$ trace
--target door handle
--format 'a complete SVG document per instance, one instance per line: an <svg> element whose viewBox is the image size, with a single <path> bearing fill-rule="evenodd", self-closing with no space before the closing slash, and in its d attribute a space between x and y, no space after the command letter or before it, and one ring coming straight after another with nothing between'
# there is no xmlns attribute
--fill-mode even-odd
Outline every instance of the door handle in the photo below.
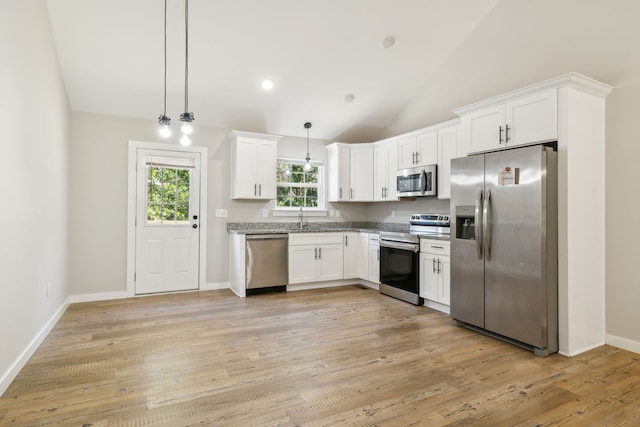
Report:
<svg viewBox="0 0 640 427"><path fill-rule="evenodd" d="M477 190L475 206L474 221L474 235L476 247L476 252L478 259L482 259L482 226L481 228L482 220L482 189L478 188Z"/></svg>
<svg viewBox="0 0 640 427"><path fill-rule="evenodd" d="M509 135L509 127L507 124L505 127L505 143L508 143L510 138Z"/></svg>
<svg viewBox="0 0 640 427"><path fill-rule="evenodd" d="M321 248L318 248L318 259L321 259Z"/></svg>
<svg viewBox="0 0 640 427"><path fill-rule="evenodd" d="M440 274L441 272L441 266L440 268L441 262L439 258L437 261L437 273Z"/></svg>
<svg viewBox="0 0 640 427"><path fill-rule="evenodd" d="M489 211L491 195L490 187L487 187L486 190L483 213L483 237L484 243L485 259L490 262L491 259L491 241L489 219Z"/></svg>
<svg viewBox="0 0 640 427"><path fill-rule="evenodd" d="M318 259L318 248L314 248L314 259Z"/></svg>
<svg viewBox="0 0 640 427"><path fill-rule="evenodd" d="M432 259L432 272L435 273L436 273L436 259L434 259L436 258Z"/></svg>
<svg viewBox="0 0 640 427"><path fill-rule="evenodd" d="M503 135L503 131L502 126L499 126L499 144L502 144L503 140L502 133Z"/></svg>

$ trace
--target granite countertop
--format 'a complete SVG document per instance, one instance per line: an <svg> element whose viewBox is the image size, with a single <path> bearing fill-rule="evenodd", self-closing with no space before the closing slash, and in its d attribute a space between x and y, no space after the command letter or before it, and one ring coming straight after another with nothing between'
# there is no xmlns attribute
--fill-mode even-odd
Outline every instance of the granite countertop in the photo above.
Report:
<svg viewBox="0 0 640 427"><path fill-rule="evenodd" d="M361 222L313 222L305 223L304 228L299 229L299 222L247 222L243 223L227 223L227 230L229 233L240 234L277 234L300 233L323 232L356 232L379 233L380 231L409 232L409 226L401 223ZM449 235L421 235L418 237L426 239L450 241Z"/></svg>

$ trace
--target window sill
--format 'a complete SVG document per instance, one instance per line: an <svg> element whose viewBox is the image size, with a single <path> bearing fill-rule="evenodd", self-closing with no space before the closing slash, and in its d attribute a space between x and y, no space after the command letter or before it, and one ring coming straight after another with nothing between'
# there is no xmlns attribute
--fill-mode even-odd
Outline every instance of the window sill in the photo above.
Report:
<svg viewBox="0 0 640 427"><path fill-rule="evenodd" d="M272 209L272 216L277 217L300 217L300 212L298 209L294 210L283 210L285 209L280 210ZM327 210L303 210L303 217L327 217Z"/></svg>

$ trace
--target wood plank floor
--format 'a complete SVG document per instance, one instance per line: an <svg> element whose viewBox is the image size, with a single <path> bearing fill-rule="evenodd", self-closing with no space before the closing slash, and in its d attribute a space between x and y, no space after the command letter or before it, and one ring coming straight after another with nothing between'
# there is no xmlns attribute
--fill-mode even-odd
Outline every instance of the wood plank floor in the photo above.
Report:
<svg viewBox="0 0 640 427"><path fill-rule="evenodd" d="M357 285L339 288L261 295L240 299L227 290L186 293L71 305L39 349L0 399L0 426L160 426L220 425L229 426L419 426L517 426L575 425L640 426L640 355L605 346L570 359L556 354L542 359L525 350L466 329L452 326L448 316L424 307L416 307Z"/></svg>

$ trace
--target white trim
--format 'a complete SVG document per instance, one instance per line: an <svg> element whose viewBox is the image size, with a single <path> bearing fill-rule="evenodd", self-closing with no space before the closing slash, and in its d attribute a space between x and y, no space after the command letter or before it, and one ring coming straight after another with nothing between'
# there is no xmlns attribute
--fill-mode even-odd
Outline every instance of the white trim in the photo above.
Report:
<svg viewBox="0 0 640 427"><path fill-rule="evenodd" d="M62 316L70 304L70 298L68 298L60 307L26 347L25 349L4 374L0 378L0 397L1 397L38 348Z"/></svg>
<svg viewBox="0 0 640 427"><path fill-rule="evenodd" d="M136 295L127 291L117 291L113 292L108 292L88 294L74 295L70 296L70 303L81 303L103 301L122 299L135 297Z"/></svg>
<svg viewBox="0 0 640 427"><path fill-rule="evenodd" d="M213 290L230 289L230 282L214 282L212 283L207 283L202 286L201 286L200 290L203 291Z"/></svg>
<svg viewBox="0 0 640 427"><path fill-rule="evenodd" d="M272 216L277 217L300 217L299 208L288 208L284 209L282 208L278 209L274 208L272 211ZM326 210L311 210L311 208L303 208L303 217L326 217L328 213Z"/></svg>
<svg viewBox="0 0 640 427"><path fill-rule="evenodd" d="M142 149L179 152L200 153L200 230L199 253L199 272L198 279L199 289L203 287L206 283L207 229L207 186L208 152L207 147L192 146L186 147L179 145L149 142L134 141L130 140L128 154L128 199L127 222L127 263L126 272L127 296L135 296L135 283L134 279L135 267L135 229L136 207L136 172L137 150Z"/></svg>
<svg viewBox="0 0 640 427"><path fill-rule="evenodd" d="M626 350L632 352L640 354L640 342L635 341L620 337L609 334L605 334L605 343L612 346Z"/></svg>

